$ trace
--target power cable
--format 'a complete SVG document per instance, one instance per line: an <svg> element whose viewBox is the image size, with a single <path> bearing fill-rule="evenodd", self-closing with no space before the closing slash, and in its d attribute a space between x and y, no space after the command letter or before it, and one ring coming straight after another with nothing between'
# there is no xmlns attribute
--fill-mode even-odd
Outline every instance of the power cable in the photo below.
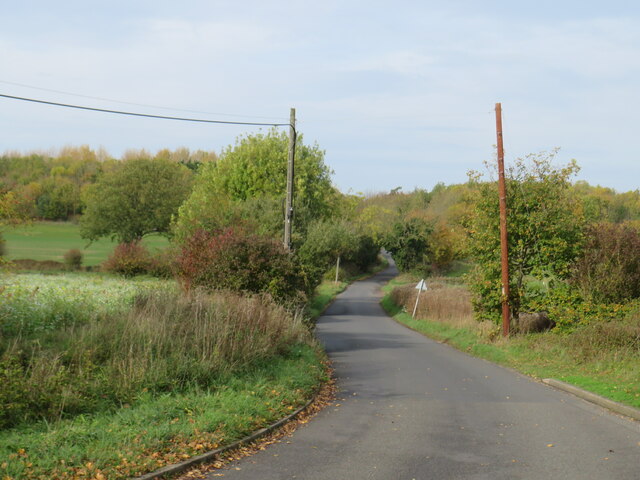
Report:
<svg viewBox="0 0 640 480"><path fill-rule="evenodd" d="M250 122L215 120L191 118L157 115L106 109L61 103L10 95L0 94L0 97L34 103L70 108L90 111L140 117L190 122L220 124L259 126L274 126L272 127L288 126L292 127L295 132L295 127L289 123L272 123Z"/></svg>
<svg viewBox="0 0 640 480"><path fill-rule="evenodd" d="M137 103L118 100L95 96L84 95L60 90L45 88L14 82L4 80L0 80L0 83L10 85L28 88L43 91L67 95L83 98L110 102L143 107L186 112L225 116L243 118L273 119L278 117L273 117L249 115L234 114L185 109L154 105Z"/></svg>

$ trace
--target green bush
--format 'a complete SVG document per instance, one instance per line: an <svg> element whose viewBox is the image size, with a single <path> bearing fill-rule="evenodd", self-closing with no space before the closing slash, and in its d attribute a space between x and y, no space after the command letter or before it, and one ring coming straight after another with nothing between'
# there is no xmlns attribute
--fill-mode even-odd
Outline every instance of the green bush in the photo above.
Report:
<svg viewBox="0 0 640 480"><path fill-rule="evenodd" d="M534 311L544 311L548 313L549 318L556 322L556 331L571 331L577 327L596 323L609 322L623 318L633 309L632 304L594 302L589 299L585 299L577 289L565 282L557 282L547 293L533 297L523 305L523 310Z"/></svg>
<svg viewBox="0 0 640 480"><path fill-rule="evenodd" d="M3 387L0 390L0 429L5 428L13 423L17 423L16 419L20 418L28 406L26 393L25 382L24 369L20 363L18 357L10 357L0 358L0 383Z"/></svg>
<svg viewBox="0 0 640 480"><path fill-rule="evenodd" d="M586 232L586 241L583 252L576 262L572 279L574 284L579 288L584 297L597 302L609 302L618 303L640 297L640 233L635 229L627 225L604 223L589 227Z"/></svg>
<svg viewBox="0 0 640 480"><path fill-rule="evenodd" d="M126 277L131 277L137 275L145 274L149 272L152 263L150 255L148 251L143 245L136 241L128 243L121 243L115 247L113 252L103 264L103 269L108 272L120 274Z"/></svg>
<svg viewBox="0 0 640 480"><path fill-rule="evenodd" d="M64 254L64 262L67 267L72 270L79 270L82 264L83 256L81 251L77 249L71 249Z"/></svg>
<svg viewBox="0 0 640 480"><path fill-rule="evenodd" d="M390 233L386 235L383 241L383 246L392 256L398 267L401 271L429 270L431 251L429 241L429 237L433 231L433 226L429 223L418 218L412 218L407 220L403 220L395 223Z"/></svg>
<svg viewBox="0 0 640 480"><path fill-rule="evenodd" d="M269 293L278 303L297 302L304 301L305 295L312 292L313 287L295 259L293 255L286 251L281 243L270 238L246 233L232 227L213 232L199 230L186 240L178 257L178 275L187 290L197 287L202 287L208 290L227 289L238 292L259 293Z"/></svg>
<svg viewBox="0 0 640 480"><path fill-rule="evenodd" d="M354 249L346 254L344 258L346 263L355 265L360 272L366 272L377 260L380 249L376 244L371 236L360 234L358 237L358 241Z"/></svg>
<svg viewBox="0 0 640 480"><path fill-rule="evenodd" d="M360 273L359 269L352 264L344 264L342 262L338 270L338 281L348 281L356 276ZM323 274L322 279L324 281L335 281L336 277L336 265L334 265L330 268Z"/></svg>
<svg viewBox="0 0 640 480"><path fill-rule="evenodd" d="M297 251L297 257L314 287L320 282L324 274L333 269L335 279L335 266L339 257L342 266L354 273L366 271L377 260L378 248L369 236L361 234L351 223L341 220L317 221L309 226L305 240Z"/></svg>

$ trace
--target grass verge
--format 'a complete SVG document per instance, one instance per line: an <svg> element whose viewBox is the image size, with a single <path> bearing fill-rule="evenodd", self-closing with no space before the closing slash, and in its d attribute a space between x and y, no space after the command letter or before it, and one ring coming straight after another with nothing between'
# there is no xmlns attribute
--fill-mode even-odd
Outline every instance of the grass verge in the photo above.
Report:
<svg viewBox="0 0 640 480"><path fill-rule="evenodd" d="M114 413L104 413L51 423L42 422L27 428L0 431L0 479L121 479L142 474L235 441L260 428L266 426L304 404L326 378L325 369L320 361L322 357L318 350L306 345L298 345L286 355L232 376L222 377L207 389L180 394L167 394L159 396L144 395L133 405L125 406Z"/></svg>
<svg viewBox="0 0 640 480"><path fill-rule="evenodd" d="M311 319L314 320L320 316L338 294L345 290L348 285L348 282L340 282L336 283L332 281L324 281L316 288L316 294L311 301L308 308Z"/></svg>
<svg viewBox="0 0 640 480"><path fill-rule="evenodd" d="M401 278L389 283L384 289L385 295L381 302L384 309L397 321L418 332L470 354L516 370L538 379L555 378L608 398L633 407L640 408L640 351L635 347L606 345L593 349L594 339L604 336L596 326L580 328L570 334L557 334L553 332L518 335L505 340L484 328L479 324L458 325L431 319L415 319L393 300L391 293L394 287L409 281Z"/></svg>

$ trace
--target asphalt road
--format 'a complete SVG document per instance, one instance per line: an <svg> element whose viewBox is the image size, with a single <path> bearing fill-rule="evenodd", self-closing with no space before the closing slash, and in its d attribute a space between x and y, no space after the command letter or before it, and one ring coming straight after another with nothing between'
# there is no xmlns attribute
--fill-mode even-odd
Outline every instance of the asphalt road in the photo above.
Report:
<svg viewBox="0 0 640 480"><path fill-rule="evenodd" d="M407 329L388 318L379 306L379 288L396 273L392 268L375 277L354 284L338 298L318 323L317 331L334 364L339 390L336 401L289 437L259 453L215 472L209 478L265 480L276 479L342 480L383 479L640 479L640 424L617 416L577 398L490 363L473 358Z"/></svg>

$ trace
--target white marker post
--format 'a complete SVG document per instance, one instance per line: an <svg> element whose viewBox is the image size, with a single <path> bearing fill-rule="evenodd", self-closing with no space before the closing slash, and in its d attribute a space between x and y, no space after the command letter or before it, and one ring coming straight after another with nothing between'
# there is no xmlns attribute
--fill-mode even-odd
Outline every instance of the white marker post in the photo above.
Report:
<svg viewBox="0 0 640 480"><path fill-rule="evenodd" d="M424 279L420 279L422 280L417 284L415 288L419 291L418 292L415 305L413 310L412 317L413 318L415 318L415 314L417 310L418 305L421 292L427 290L427 284Z"/></svg>

